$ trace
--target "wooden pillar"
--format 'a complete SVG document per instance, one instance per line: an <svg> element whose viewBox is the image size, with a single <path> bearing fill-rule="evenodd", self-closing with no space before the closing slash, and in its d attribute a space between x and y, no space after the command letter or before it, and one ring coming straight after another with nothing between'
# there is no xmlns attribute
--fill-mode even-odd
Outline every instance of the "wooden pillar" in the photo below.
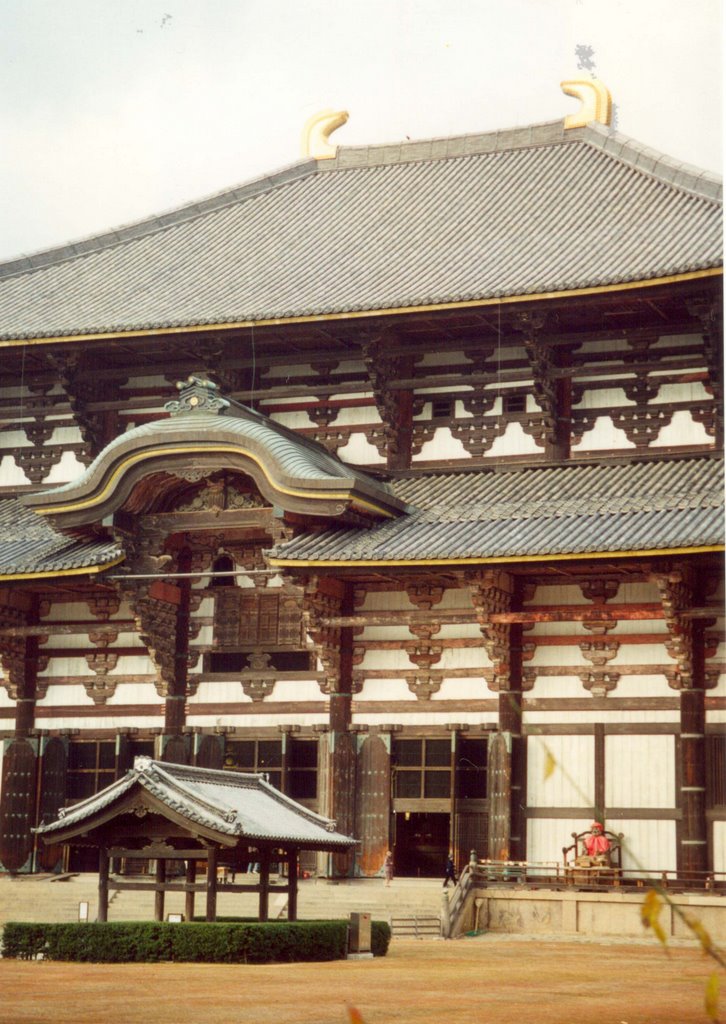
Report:
<svg viewBox="0 0 726 1024"><path fill-rule="evenodd" d="M707 829L705 799L706 744L705 731L705 695L703 689L681 690L680 697L680 737L681 747L680 796L682 816L680 834L680 867L684 876L697 872L705 872L708 868L707 845Z"/></svg>
<svg viewBox="0 0 726 1024"><path fill-rule="evenodd" d="M165 859L161 858L156 861L156 878L155 901L155 912L154 917L155 921L164 921L165 891L163 887L166 881L166 863Z"/></svg>
<svg viewBox="0 0 726 1024"><path fill-rule="evenodd" d="M189 922L193 921L194 917L195 899L195 893L193 889L187 888L185 895L185 920ZM193 886L196 881L196 862L193 858L186 861L186 868L185 879L187 886Z"/></svg>
<svg viewBox="0 0 726 1024"><path fill-rule="evenodd" d="M108 919L109 889L109 861L108 852L105 847L99 847L99 871L98 894L98 909L97 920L105 923Z"/></svg>
<svg viewBox="0 0 726 1024"><path fill-rule="evenodd" d="M288 920L293 921L297 920L297 902L298 880L298 853L297 849L293 848L289 850L287 861L288 865L288 885L287 889L288 899Z"/></svg>
<svg viewBox="0 0 726 1024"><path fill-rule="evenodd" d="M217 847L211 846L207 852L206 902L206 922L212 922L216 920L217 882L218 851Z"/></svg>
<svg viewBox="0 0 726 1024"><path fill-rule="evenodd" d="M258 917L261 922L267 921L269 917L269 891L270 869L270 852L268 848L259 849L260 863L260 873L259 910Z"/></svg>

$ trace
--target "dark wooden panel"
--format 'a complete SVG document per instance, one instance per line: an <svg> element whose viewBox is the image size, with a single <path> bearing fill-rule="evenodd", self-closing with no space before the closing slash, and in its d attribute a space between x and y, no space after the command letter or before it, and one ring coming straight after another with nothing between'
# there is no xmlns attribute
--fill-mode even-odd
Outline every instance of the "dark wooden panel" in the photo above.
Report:
<svg viewBox="0 0 726 1024"><path fill-rule="evenodd" d="M213 769L221 769L223 766L223 737L215 735L205 735L202 739L197 753L196 760L197 766Z"/></svg>
<svg viewBox="0 0 726 1024"><path fill-rule="evenodd" d="M33 839L30 830L34 822L35 798L37 769L35 751L27 740L19 739L12 742L4 754L2 777L2 799L0 803L0 861L9 872L18 872L25 864L32 851Z"/></svg>
<svg viewBox="0 0 726 1024"><path fill-rule="evenodd" d="M354 738L348 733L336 733L334 746L331 752L332 817L336 820L337 831L349 835L353 833L355 826L355 804L356 754L354 746ZM348 876L354 855L352 851L333 854L333 862L336 876Z"/></svg>
<svg viewBox="0 0 726 1024"><path fill-rule="evenodd" d="M67 752L65 741L58 737L52 737L47 742L42 754L40 795L38 817L40 823L51 822L57 818L59 809L64 806L66 799ZM58 844L45 845L41 840L38 845L38 866L45 871L52 871L60 862L62 855L62 846Z"/></svg>
<svg viewBox="0 0 726 1024"><path fill-rule="evenodd" d="M359 852L359 867L363 875L374 875L381 869L389 843L390 793L390 756L385 743L379 735L369 735L365 739L358 754L356 828L355 834L361 841Z"/></svg>
<svg viewBox="0 0 726 1024"><path fill-rule="evenodd" d="M504 733L492 733L489 739L488 767L489 803L488 841L488 857L495 860L508 859L511 822L511 757L508 747L509 737Z"/></svg>
<svg viewBox="0 0 726 1024"><path fill-rule="evenodd" d="M163 751L162 760L169 763L182 764L189 764L188 747L188 743L185 737L181 736L172 736L166 743Z"/></svg>

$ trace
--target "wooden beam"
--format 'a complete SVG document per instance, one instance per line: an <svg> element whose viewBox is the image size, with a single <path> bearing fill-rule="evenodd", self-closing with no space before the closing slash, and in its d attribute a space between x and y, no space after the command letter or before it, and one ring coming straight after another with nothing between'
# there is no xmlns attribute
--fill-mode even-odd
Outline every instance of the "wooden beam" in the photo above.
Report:
<svg viewBox="0 0 726 1024"><path fill-rule="evenodd" d="M611 604L594 607L590 605L562 605L544 606L516 611L493 613L487 617L487 621L505 624L546 622L656 620L663 619L662 604L655 603ZM379 626L388 626L396 624L435 622L477 622L477 617L474 608L434 609L424 611L399 609L388 612L360 612L354 615L325 617L321 624L333 628ZM715 614L718 608L710 608L710 614Z"/></svg>

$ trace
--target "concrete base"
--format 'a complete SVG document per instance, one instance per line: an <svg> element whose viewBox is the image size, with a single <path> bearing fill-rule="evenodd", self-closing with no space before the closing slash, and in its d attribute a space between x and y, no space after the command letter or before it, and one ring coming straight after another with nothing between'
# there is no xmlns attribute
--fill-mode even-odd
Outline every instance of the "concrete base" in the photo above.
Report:
<svg viewBox="0 0 726 1024"><path fill-rule="evenodd" d="M359 953L349 953L345 956L347 960L366 960L373 959L373 955L372 952L363 952Z"/></svg>
<svg viewBox="0 0 726 1024"><path fill-rule="evenodd" d="M575 891L523 890L487 888L470 893L465 911L458 923L457 934L463 934L476 928L490 932L540 934L578 934L590 936L643 936L645 930L641 922L640 913L646 892L623 892L591 893ZM726 942L726 896L685 894L671 894L672 904L664 905L659 920L667 936L686 938L693 935L676 910L696 918L708 931L717 946ZM478 921L476 916L478 902Z"/></svg>

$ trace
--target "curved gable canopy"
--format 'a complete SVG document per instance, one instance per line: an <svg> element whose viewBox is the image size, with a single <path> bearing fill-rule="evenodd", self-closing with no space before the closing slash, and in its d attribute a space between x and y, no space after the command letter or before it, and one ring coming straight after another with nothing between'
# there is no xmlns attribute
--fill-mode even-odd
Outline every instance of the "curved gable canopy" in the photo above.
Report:
<svg viewBox="0 0 726 1024"><path fill-rule="evenodd" d="M170 417L139 426L114 439L99 455L79 479L55 489L22 497L22 501L61 528L71 528L101 521L121 507L139 481L161 471L170 474L199 471L235 470L251 477L265 499L283 511L319 517L375 521L400 515L407 507L383 483L342 463L322 446L245 407L218 396L215 384L192 377L179 385L180 399L166 404Z"/></svg>

